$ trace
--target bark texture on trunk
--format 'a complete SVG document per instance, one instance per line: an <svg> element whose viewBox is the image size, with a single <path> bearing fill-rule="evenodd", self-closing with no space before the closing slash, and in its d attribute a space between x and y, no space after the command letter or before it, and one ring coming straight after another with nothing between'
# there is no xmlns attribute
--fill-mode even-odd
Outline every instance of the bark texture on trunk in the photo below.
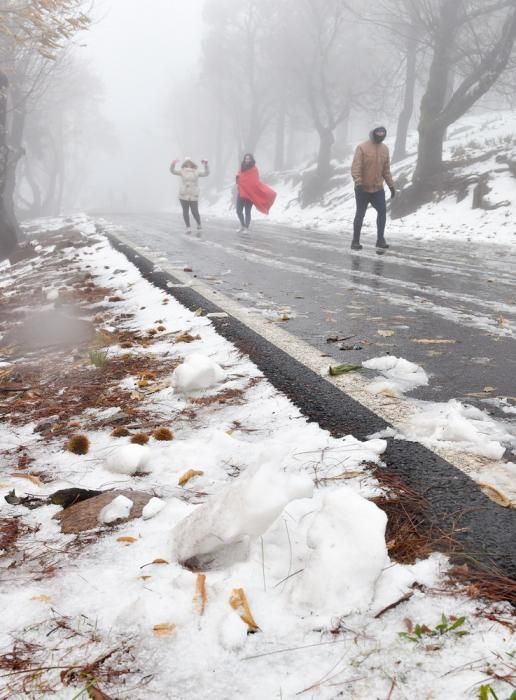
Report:
<svg viewBox="0 0 516 700"><path fill-rule="evenodd" d="M15 223L9 215L9 209L6 199L10 157L10 149L8 145L7 134L7 96L9 84L7 76L0 70L0 260L7 259L16 248L18 243L17 236L17 227Z"/></svg>

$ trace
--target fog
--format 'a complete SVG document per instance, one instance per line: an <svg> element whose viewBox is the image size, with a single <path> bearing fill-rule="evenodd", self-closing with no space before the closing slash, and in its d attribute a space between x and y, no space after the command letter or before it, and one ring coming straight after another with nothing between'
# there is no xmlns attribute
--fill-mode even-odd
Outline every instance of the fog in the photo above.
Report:
<svg viewBox="0 0 516 700"><path fill-rule="evenodd" d="M232 182L243 153L252 152L269 180L294 183L300 207L320 204L331 190L350 186L349 156L374 126L385 125L394 163L414 158L400 182L401 195L393 206L400 217L451 184L444 146L445 136L465 115L510 107L515 88L516 7L504 0L488 3L481 0L257 0L98 0L66 0L31 26L31 14L0 16L0 75L8 81L7 110L0 105L0 117L7 122L6 132L0 134L11 154L8 165L0 165L0 178L7 216L14 230L16 220L71 211L158 211L177 207L177 184L167 171L173 158L209 159L212 173L202 189L206 200L215 199ZM30 0L16 0L16 6L30 8ZM87 11L90 25L80 16Z"/></svg>
<svg viewBox="0 0 516 700"><path fill-rule="evenodd" d="M104 0L95 4L92 28L81 37L80 55L101 79L103 88L102 114L113 127L113 153L100 153L93 143L87 145L93 154L87 168L87 187L82 193L80 205L89 208L118 208L139 210L161 208L171 201L175 186L168 171L171 158L187 154L200 158L203 154L196 154L193 142L181 142L173 123L171 108L174 87L186 76L195 76L200 54L203 0L149 0L143 3L139 0Z"/></svg>

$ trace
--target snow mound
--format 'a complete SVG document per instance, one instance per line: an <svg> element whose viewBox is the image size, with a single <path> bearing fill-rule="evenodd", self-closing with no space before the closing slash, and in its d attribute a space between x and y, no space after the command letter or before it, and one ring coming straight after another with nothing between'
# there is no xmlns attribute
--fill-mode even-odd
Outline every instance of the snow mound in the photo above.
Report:
<svg viewBox="0 0 516 700"><path fill-rule="evenodd" d="M370 359L362 363L363 368L379 371L386 379L382 379L378 378L372 381L367 389L373 394L385 393L391 393L399 396L420 386L427 386L429 381L428 376L424 370L418 365L404 359L393 356L384 356Z"/></svg>
<svg viewBox="0 0 516 700"><path fill-rule="evenodd" d="M107 470L116 473L131 475L144 470L147 465L148 458L151 452L148 447L132 443L115 448L106 459L105 466Z"/></svg>
<svg viewBox="0 0 516 700"><path fill-rule="evenodd" d="M209 561L210 567L223 566L247 558L250 540L264 533L281 513L286 505L293 500L313 497L313 482L308 476L288 475L277 471L277 465L269 464L247 472L206 503L200 506L176 526L172 533L174 558L183 563Z"/></svg>
<svg viewBox="0 0 516 700"><path fill-rule="evenodd" d="M124 520L129 517L133 505L133 501L123 495L119 495L112 500L109 504L102 508L98 515L98 522L104 524L111 524L120 520Z"/></svg>
<svg viewBox="0 0 516 700"><path fill-rule="evenodd" d="M161 499L156 497L152 497L149 501L144 507L142 512L142 516L144 520L151 519L161 511L165 505L165 502Z"/></svg>
<svg viewBox="0 0 516 700"><path fill-rule="evenodd" d="M373 601L376 583L388 561L385 533L387 517L384 511L349 488L344 487L336 491L325 495L321 509L315 516L307 534L307 543L312 551L301 575L293 581L292 601L320 614L340 615L366 611Z"/></svg>
<svg viewBox="0 0 516 700"><path fill-rule="evenodd" d="M197 353L193 353L187 357L183 363L174 370L172 378L172 385L176 391L185 393L195 391L207 389L216 384L224 380L226 375L223 369L215 362L208 357Z"/></svg>
<svg viewBox="0 0 516 700"><path fill-rule="evenodd" d="M403 428L404 434L410 439L418 440L435 447L442 446L460 450L495 460L501 459L505 451L505 445L516 445L516 439L505 428L503 424L495 420L479 409L453 399L445 403L439 403L431 404L412 417Z"/></svg>
<svg viewBox="0 0 516 700"><path fill-rule="evenodd" d="M47 292L46 297L48 301L54 301L58 299L59 297L59 293L57 289L53 288Z"/></svg>

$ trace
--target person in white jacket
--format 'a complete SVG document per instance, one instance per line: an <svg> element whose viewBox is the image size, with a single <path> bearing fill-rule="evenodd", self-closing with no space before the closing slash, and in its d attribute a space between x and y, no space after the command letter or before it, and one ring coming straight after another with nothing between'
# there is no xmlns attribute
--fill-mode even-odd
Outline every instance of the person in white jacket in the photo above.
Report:
<svg viewBox="0 0 516 700"><path fill-rule="evenodd" d="M187 233L191 233L190 220L190 210L196 222L198 231L202 229L198 206L200 191L198 179L209 175L209 166L207 160L201 160L204 170L200 172L197 166L190 157L186 157L179 170L177 167L178 160L174 160L170 167L170 172L175 175L181 178L179 189L179 199L182 207L183 215Z"/></svg>

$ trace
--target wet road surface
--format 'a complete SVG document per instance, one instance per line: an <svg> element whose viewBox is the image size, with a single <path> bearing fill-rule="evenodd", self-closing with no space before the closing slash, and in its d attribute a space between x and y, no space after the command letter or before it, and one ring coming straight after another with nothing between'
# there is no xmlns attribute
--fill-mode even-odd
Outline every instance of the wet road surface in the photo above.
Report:
<svg viewBox="0 0 516 700"><path fill-rule="evenodd" d="M122 227L129 240L163 256L163 260L178 267L191 266L197 276L250 310L284 325L285 329L342 363L360 361L388 353L421 364L430 376L430 384L411 393L413 397L442 402L454 398L463 399L507 420L511 416L501 413L493 399L508 397L512 406L516 401L516 251L500 246L443 241L405 241L390 237L391 249L379 256L366 239L363 251L351 254L348 235L257 222L249 233L237 234L238 224L231 220L207 219L201 238L184 235L181 218L173 214L143 214L108 214L105 218ZM347 338L340 342L326 342L331 335Z"/></svg>

